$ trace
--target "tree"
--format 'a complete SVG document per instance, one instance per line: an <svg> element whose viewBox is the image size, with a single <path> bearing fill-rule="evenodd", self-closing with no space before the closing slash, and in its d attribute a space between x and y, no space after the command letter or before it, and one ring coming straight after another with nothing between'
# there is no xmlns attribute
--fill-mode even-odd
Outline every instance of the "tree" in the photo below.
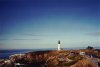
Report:
<svg viewBox="0 0 100 67"><path fill-rule="evenodd" d="M95 49L91 46L88 46L86 49L93 50L91 49Z"/></svg>

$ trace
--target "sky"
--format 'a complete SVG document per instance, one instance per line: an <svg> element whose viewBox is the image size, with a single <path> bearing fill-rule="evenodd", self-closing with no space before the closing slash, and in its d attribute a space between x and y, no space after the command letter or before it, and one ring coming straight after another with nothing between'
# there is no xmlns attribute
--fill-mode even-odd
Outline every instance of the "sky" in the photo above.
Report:
<svg viewBox="0 0 100 67"><path fill-rule="evenodd" d="M88 47L86 46L100 47L100 4L99 6L100 2L99 0L0 0L0 49L26 49L51 48L57 48L57 44L59 39L61 42L61 46L62 48L79 47Z"/></svg>

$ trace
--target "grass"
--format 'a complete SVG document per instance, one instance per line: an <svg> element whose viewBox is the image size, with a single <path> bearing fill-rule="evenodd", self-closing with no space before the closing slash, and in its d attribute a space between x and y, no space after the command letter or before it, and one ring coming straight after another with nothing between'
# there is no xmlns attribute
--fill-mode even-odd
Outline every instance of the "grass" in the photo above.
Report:
<svg viewBox="0 0 100 67"><path fill-rule="evenodd" d="M43 66L41 67L96 67L96 66L92 61L91 63L91 59L86 59L86 57L84 56L79 55L79 52L82 51L87 53L85 54L94 54L98 56L100 56L100 52L94 51L96 50L90 50L92 51L85 49L81 50L66 50L56 51L57 50L53 51L41 51L26 53L26 54L25 58L21 59L18 59L18 58L14 61L17 62L30 63L32 67L33 64L33 66L35 65L39 65L39 64ZM64 58L65 60L60 61L59 58L61 59ZM76 54L71 54L72 52ZM67 61L68 59L72 61ZM98 62L100 63L100 58Z"/></svg>

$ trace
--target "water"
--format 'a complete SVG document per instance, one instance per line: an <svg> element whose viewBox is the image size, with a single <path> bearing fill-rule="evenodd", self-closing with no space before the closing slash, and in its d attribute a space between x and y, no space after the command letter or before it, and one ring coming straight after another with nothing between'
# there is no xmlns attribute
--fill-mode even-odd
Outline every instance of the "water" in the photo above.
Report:
<svg viewBox="0 0 100 67"><path fill-rule="evenodd" d="M57 48L46 48L44 49L18 49L14 50L16 49L12 50L0 50L0 59L8 59L10 55L18 54L23 53L31 52L44 50L57 50ZM78 48L64 48L64 50L75 49L80 49Z"/></svg>
<svg viewBox="0 0 100 67"><path fill-rule="evenodd" d="M57 50L54 48L43 48L41 49L20 49L8 50L0 50L0 59L8 59L10 55L18 54L22 53L26 53L31 52L38 51L51 50Z"/></svg>
<svg viewBox="0 0 100 67"><path fill-rule="evenodd" d="M8 59L10 55L14 55L14 54L27 53L28 52L40 51L45 49L16 49L16 50L0 50L0 59ZM45 50L46 50L46 49Z"/></svg>
<svg viewBox="0 0 100 67"><path fill-rule="evenodd" d="M18 54L23 53L32 52L36 51L49 50L57 50L57 48L47 48L43 49L20 49L8 50L0 50L0 59L8 59L10 55Z"/></svg>
<svg viewBox="0 0 100 67"><path fill-rule="evenodd" d="M6 59L10 57L8 56L15 54L24 53L29 51L33 51L32 50L24 49L20 49L16 50L0 50L0 59Z"/></svg>

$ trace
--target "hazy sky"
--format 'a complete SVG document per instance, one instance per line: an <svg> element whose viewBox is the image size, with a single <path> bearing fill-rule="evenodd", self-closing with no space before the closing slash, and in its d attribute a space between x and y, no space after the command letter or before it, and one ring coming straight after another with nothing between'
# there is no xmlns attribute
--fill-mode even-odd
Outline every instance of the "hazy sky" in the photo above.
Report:
<svg viewBox="0 0 100 67"><path fill-rule="evenodd" d="M100 1L98 0L0 0L0 49L17 49L21 48L25 49L32 48L56 48L57 46L57 41L60 40L62 45L61 46L65 48L72 47L87 47L88 45L93 46L95 47L100 45L100 6Z"/></svg>

